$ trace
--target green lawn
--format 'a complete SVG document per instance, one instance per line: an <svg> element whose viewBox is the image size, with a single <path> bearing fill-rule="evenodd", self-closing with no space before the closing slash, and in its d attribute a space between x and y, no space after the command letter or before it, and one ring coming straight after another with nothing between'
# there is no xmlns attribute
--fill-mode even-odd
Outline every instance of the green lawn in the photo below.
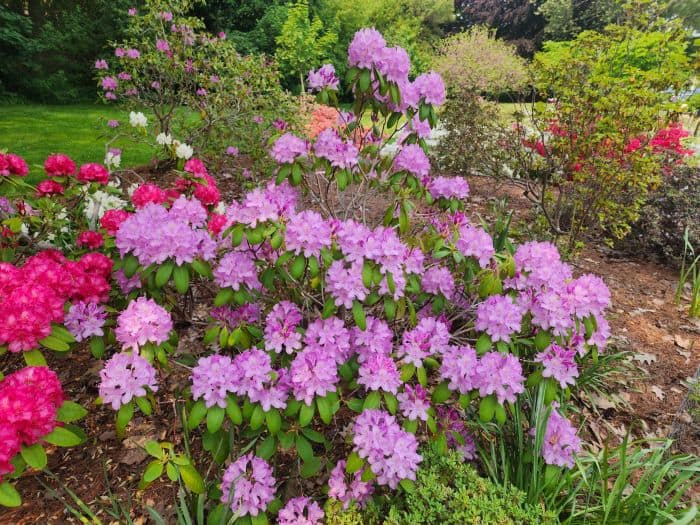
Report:
<svg viewBox="0 0 700 525"><path fill-rule="evenodd" d="M122 126L128 126L128 112L118 107L94 104L51 106L29 104L25 105L0 106L0 149L19 154L26 160L30 167L30 182L34 182L40 178L43 173L43 162L50 153L66 153L79 164L87 162L102 162L105 154L105 144L113 131L106 123L111 119L119 120ZM152 157L152 151L144 145L117 140L112 146L122 149L122 166L133 166L146 163Z"/></svg>

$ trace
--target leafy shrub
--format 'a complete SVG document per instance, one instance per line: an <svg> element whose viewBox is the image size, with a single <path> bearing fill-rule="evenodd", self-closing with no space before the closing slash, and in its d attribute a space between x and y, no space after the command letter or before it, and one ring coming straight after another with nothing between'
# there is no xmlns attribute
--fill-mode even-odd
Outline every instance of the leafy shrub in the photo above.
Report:
<svg viewBox="0 0 700 525"><path fill-rule="evenodd" d="M295 127L297 107L291 96L280 88L276 65L263 55L240 56L223 32L218 37L204 33L202 20L185 16L193 4L190 0L171 2L152 0L147 2L142 13L133 12L126 30L126 40L114 44L114 58L97 60L96 65L102 95L105 100L125 103L127 110L146 111L153 115L156 126L155 134L174 135L204 157L212 160L222 158L227 147L234 146L258 160L266 157L264 153L268 140L276 131L273 125Z"/></svg>
<svg viewBox="0 0 700 525"><path fill-rule="evenodd" d="M436 156L442 169L457 173L487 175L497 177L504 175L509 160L504 143L508 138L498 104L494 102L501 94L521 91L527 80L527 71L524 60L516 55L515 48L495 38L492 32L484 27L476 26L465 32L451 36L442 41L434 65L446 81L448 92L447 101L441 115L441 122L447 132L438 144Z"/></svg>
<svg viewBox="0 0 700 525"><path fill-rule="evenodd" d="M666 168L674 163L664 154L659 154L653 143L658 131L666 127L680 103L671 101L672 89L679 90L686 84L689 74L688 60L684 52L686 44L681 31L645 32L627 27L609 26L604 33L584 32L571 42L548 42L536 56L532 67L535 85L543 98L552 97L549 101L534 104L530 122L520 122L516 128L517 140L512 145L517 148L521 143L533 151L529 159L514 153L517 160L512 176L523 184L554 235L564 240L568 251L576 249L586 231L592 229L607 237L621 238L627 235L650 191L657 187Z"/></svg>
<svg viewBox="0 0 700 525"><path fill-rule="evenodd" d="M334 503L331 507L333 513L327 516L327 525L362 523L381 523L385 525L420 524L449 524L458 525L473 523L515 525L555 523L554 517L537 508L528 507L523 493L512 487L501 486L479 476L473 466L465 462L462 456L454 451L444 454L434 449L422 451L427 467L419 469L414 490L399 494L385 500L381 518L378 522L376 505L364 511L353 508L344 512ZM359 515L361 520L354 519Z"/></svg>
<svg viewBox="0 0 700 525"><path fill-rule="evenodd" d="M24 190L24 200L2 221L23 240L22 249L7 248L13 263L0 266L0 313L20 311L16 322L0 324L0 341L14 358L43 360L42 349L69 352L72 338L87 342L95 359L106 359L100 374L99 395L104 408L114 410L117 436L124 437L137 410L145 416L171 408L183 427L184 439L143 445L152 459L142 474L140 489L165 476L180 487L179 502L215 523L236 517L259 525L275 514L282 525L301 511L313 515L316 524L325 494L350 505L393 493L413 493L419 469L431 467L419 452L419 443L433 442L442 454L453 448L466 459L476 459L492 479L522 488L528 505L538 505L550 480L573 466L582 446L566 404L581 369L604 348L610 331L605 318L611 295L602 280L589 274L576 277L552 244L531 242L509 249L506 221L498 224L494 236L465 217L464 204L470 189L461 177L432 176L424 135L437 125L437 109L445 100L442 78L434 72L410 80L407 51L388 47L380 33L364 28L350 44L348 90L355 98L351 112L340 111L335 93L340 83L328 67L312 74L319 101L334 106L347 125L322 130L312 142L288 132L276 139L269 152L276 165L270 179L226 206L221 204L217 183L201 159L184 154L171 185L144 183L129 193L102 164L76 165L66 156L51 156L44 165L48 178L35 189L22 182L28 167L17 154L0 154L1 184ZM26 250L41 249L30 237L56 218L41 214L51 200L71 214L99 192L122 201L113 209L93 211L94 224L76 216L61 239L64 253L47 248L25 263ZM192 297L212 297L201 345L180 345L175 329L191 319ZM163 380L175 366L191 370L188 385ZM153 134L144 115L133 112L132 124L143 137ZM158 403L160 396L172 396L174 403ZM395 139L396 154L384 148Z"/></svg>
<svg viewBox="0 0 700 525"><path fill-rule="evenodd" d="M679 266L683 255L684 245L684 231L688 228L690 241L693 246L700 246L700 218L697 213L700 206L700 167L683 166L673 170L669 175L664 176L658 189L652 192L639 214L639 220L632 225L630 235L619 244L623 247L638 252L658 257L667 262Z"/></svg>

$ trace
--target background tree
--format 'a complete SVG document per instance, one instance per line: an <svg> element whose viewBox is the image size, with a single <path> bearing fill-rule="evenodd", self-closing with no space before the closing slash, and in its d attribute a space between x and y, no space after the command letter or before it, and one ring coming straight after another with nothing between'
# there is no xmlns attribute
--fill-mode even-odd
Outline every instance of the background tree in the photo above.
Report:
<svg viewBox="0 0 700 525"><path fill-rule="evenodd" d="M308 71L330 56L331 50L337 41L337 35L334 31L325 29L323 22L319 17L311 17L307 0L300 0L289 8L287 18L282 27L282 31L276 40L277 49L275 54L281 69L289 76L298 76L302 91L304 91L304 78Z"/></svg>

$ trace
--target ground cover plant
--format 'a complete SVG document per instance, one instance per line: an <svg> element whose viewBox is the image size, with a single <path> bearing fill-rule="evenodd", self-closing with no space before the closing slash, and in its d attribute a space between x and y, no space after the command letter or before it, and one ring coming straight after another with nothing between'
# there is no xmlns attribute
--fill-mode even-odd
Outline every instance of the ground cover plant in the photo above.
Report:
<svg viewBox="0 0 700 525"><path fill-rule="evenodd" d="M153 84L169 59L186 67L195 25L153 2L148 10L130 13L139 41L117 46L120 68L99 64L101 92L132 98L128 116L111 129L137 140L164 161L168 168L136 183L120 165L122 153L108 147L97 159L79 163L65 151L44 158L42 180L28 181L29 166L18 150L0 152L1 215L0 342L5 374L0 379L0 504L10 507L22 504L16 481L27 471L45 469L50 445L87 446L79 422L88 409L69 401L50 365L58 355L89 354L99 372L93 410L112 415L115 437L126 442L141 422L163 417L172 423L172 431L138 445L150 458L139 476L139 491L162 483L174 488L170 518L149 504L144 507L153 522L262 524L491 522L514 523L656 522L693 518L686 492L698 479L698 458L667 456L668 444L652 450L642 444L589 454L583 436L584 414L576 404L583 392L601 387L600 368L610 335L611 292L598 275L575 272L553 243L531 240L516 244L509 238L510 214L490 225L468 218L470 187L465 178L432 173L428 142L447 94L441 75L432 71L413 75L408 51L391 45L372 27L357 31L348 47L346 76L339 78L332 64L317 64L303 82L317 96L312 134L273 119L252 141L265 157L256 176L227 195L206 149L185 138L186 129L169 121L168 97L156 93L153 105L137 103L143 88ZM176 67L169 85L186 107L212 74L205 57L198 75L182 80ZM93 510L62 484L73 501L65 506L77 519L98 521ZM130 524L131 509L112 498L111 517ZM195 33L201 45L225 46L223 37ZM153 44L153 27L176 34ZM232 138L223 155L237 156L237 142ZM258 114L247 114L254 128Z"/></svg>

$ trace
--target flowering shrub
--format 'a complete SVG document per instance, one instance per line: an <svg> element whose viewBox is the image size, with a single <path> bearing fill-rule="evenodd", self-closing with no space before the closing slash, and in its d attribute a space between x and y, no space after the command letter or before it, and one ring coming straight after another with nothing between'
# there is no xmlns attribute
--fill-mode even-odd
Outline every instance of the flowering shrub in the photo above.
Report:
<svg viewBox="0 0 700 525"><path fill-rule="evenodd" d="M628 233L650 191L658 187L661 180L686 152L679 142L680 128L670 122L680 103L672 99L673 91L682 89L689 77L689 67L684 50L686 44L681 32L644 32L626 27L609 26L605 33L583 32L574 41L546 43L544 52L537 54L533 66L536 86L543 98L551 97L547 102L534 103L531 120L536 132L528 131L523 122L516 124L511 151L515 159L513 178L526 189L526 195L538 208L553 235L564 239L569 251L576 249L586 231L593 228L609 238L622 238ZM528 156L515 152L523 146L532 151Z"/></svg>
<svg viewBox="0 0 700 525"><path fill-rule="evenodd" d="M141 488L165 474L194 494L211 494L206 510L215 517L249 517L257 524L276 514L282 523L300 517L317 524L321 519L322 486L345 506L368 504L370 498L394 491L411 492L425 462L419 444L431 441L442 454L453 448L467 460L479 460L495 479L513 479L537 498L531 486L569 466L582 447L566 405L579 370L604 349L610 331L604 316L611 296L603 281L589 274L575 278L552 244L530 241L511 253L497 250L489 233L466 218L461 208L470 188L463 180L432 176L421 127L434 127L446 93L440 76L430 72L410 80L407 54L399 48L387 48L383 36L371 28L359 31L350 46L348 84L356 99L347 126L322 130L312 142L288 132L278 138L269 151L277 166L271 180L217 211L215 183L199 158L188 159L174 188L142 186L123 205L98 215L105 255L88 254L73 263L50 251L33 264L1 266L2 300L20 270L60 284L61 264L80 268L90 276L61 295L44 297L51 320L70 328L54 327L54 340L88 339L95 358L111 353L100 375L100 401L115 410L118 436L124 435L137 407L146 416L162 408L155 400L169 388L164 378L172 366L176 345L175 317L187 317L185 305L195 290L208 288L216 292L203 341L207 352L177 357L192 364L189 387L169 394L177 397L189 436L201 436L203 456L178 453L171 443L148 443L145 450L154 458L143 474ZM528 469L528 476L512 476L491 452L489 443L498 443L505 456L515 456L512 468ZM387 207L383 217L373 219L365 195L373 191ZM99 306L108 293L101 285L113 275L114 318ZM31 350L48 341L22 340L14 350ZM333 82L325 84L318 96L332 104ZM50 171L61 174L71 166L51 161ZM394 139L398 152L393 155L383 147ZM215 478L200 475L207 461ZM301 193L315 208L304 209Z"/></svg>
<svg viewBox="0 0 700 525"><path fill-rule="evenodd" d="M187 16L194 3L189 0L167 1L149 0L142 9L130 14L125 40L114 44L114 56L100 59L95 63L101 95L106 101L124 103L132 111L130 120L131 128L115 127L115 135L129 134L136 140L143 140L148 123L144 110L156 120L153 136L159 135L158 145L167 158L189 158L195 151L206 158L223 159L227 147L234 147L259 159L264 157L265 143L274 132L273 119L284 119L289 126L295 122L295 105L292 98L280 88L276 65L261 55L240 56L224 33L213 35L204 32L204 23L199 19Z"/></svg>

